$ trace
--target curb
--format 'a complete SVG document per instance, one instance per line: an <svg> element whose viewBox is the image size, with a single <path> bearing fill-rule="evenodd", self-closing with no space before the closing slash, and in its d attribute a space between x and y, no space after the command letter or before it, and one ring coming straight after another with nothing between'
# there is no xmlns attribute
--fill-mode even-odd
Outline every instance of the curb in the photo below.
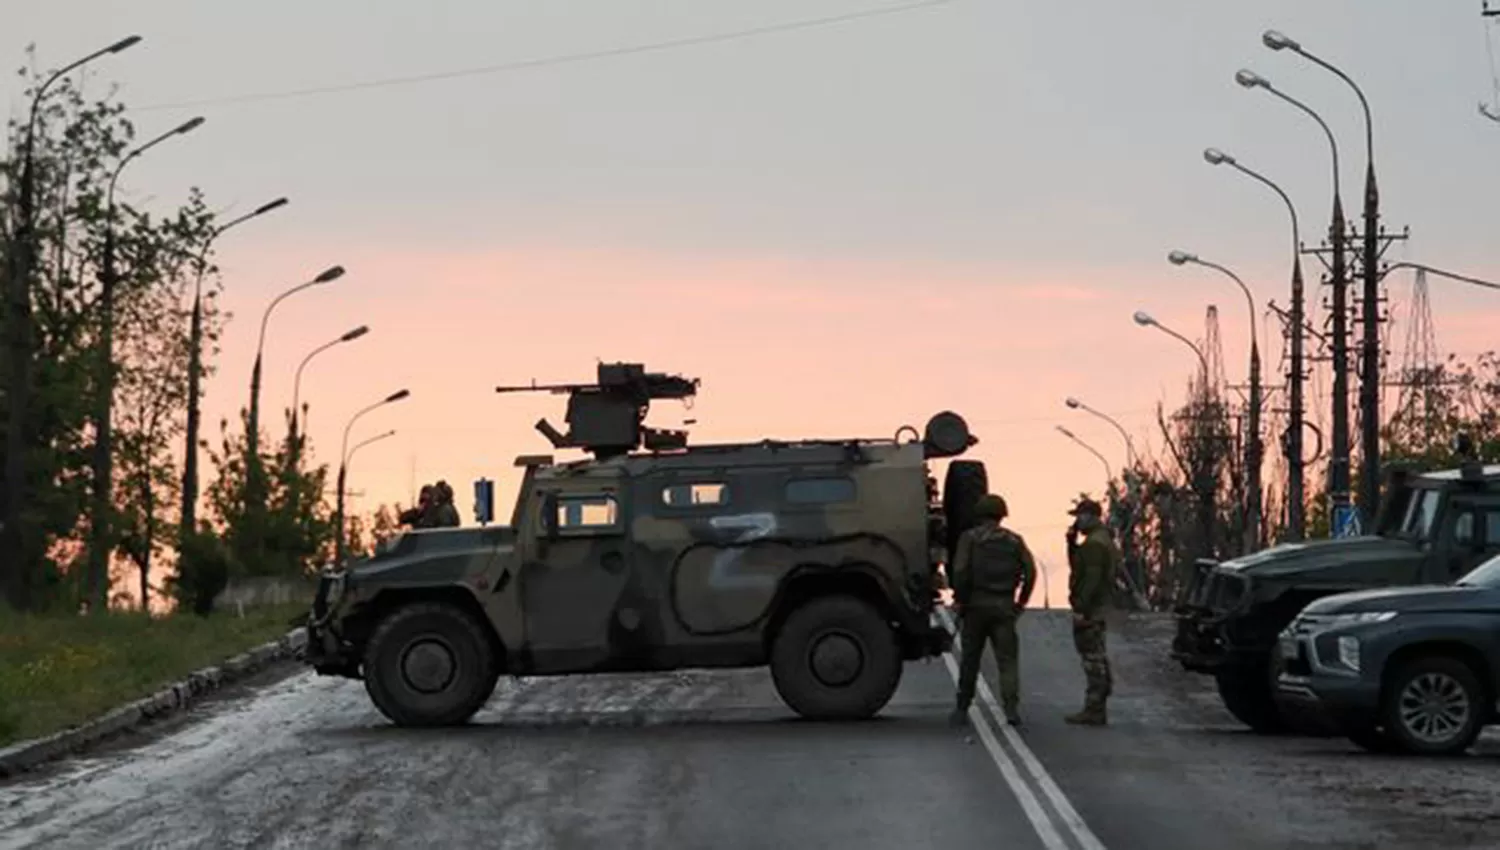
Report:
<svg viewBox="0 0 1500 850"><path fill-rule="evenodd" d="M44 763L81 750L104 739L185 710L204 695L260 671L272 663L298 657L307 644L307 630L299 626L280 638L263 644L214 666L201 669L151 695L117 708L93 720L45 737L17 743L0 749L0 778L8 778L32 769Z"/></svg>

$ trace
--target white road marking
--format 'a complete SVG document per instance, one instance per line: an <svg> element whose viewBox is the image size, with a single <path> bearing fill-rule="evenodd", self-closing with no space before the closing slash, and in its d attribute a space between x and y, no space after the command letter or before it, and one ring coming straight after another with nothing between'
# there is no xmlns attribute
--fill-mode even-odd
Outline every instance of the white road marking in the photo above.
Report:
<svg viewBox="0 0 1500 850"><path fill-rule="evenodd" d="M1043 844L1050 850L1069 850L1066 844L1038 800L1017 770L1015 765L999 744L979 706L972 703L968 710L971 723L978 733L986 749L1014 794ZM943 655L945 664L956 684L958 678L958 668L953 654L949 652Z"/></svg>
<svg viewBox="0 0 1500 850"><path fill-rule="evenodd" d="M1000 730L1020 759L1030 776L1058 813L1063 822L1084 850L1105 850L1104 846L1088 826L1021 736L1003 720L1003 712L987 683L981 675L977 683L977 691L981 701L989 707ZM947 610L940 608L937 613L943 623L954 635L955 647L959 646L956 624ZM959 679L954 653L950 651L944 654L944 659L955 682ZM1007 769L1002 765L1002 774Z"/></svg>

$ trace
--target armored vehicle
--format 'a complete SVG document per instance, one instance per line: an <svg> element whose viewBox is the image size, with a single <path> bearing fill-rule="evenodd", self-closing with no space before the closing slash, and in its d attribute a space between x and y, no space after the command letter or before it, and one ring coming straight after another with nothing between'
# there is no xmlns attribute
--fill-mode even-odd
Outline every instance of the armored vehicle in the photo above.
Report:
<svg viewBox="0 0 1500 850"><path fill-rule="evenodd" d="M936 621L937 571L948 534L972 521L972 503L986 486L981 463L950 460L947 489L958 492L945 512L928 464L960 455L977 442L960 416L946 411L931 417L922 435L908 425L889 439L825 439L688 446L686 434L643 425L651 400L695 396L699 381L646 371L639 363L600 364L595 384L501 387L499 391L549 391L569 396L566 434L542 419L535 426L557 449L580 448L593 456L561 463L546 455L517 457L524 471L510 521L507 525L407 531L361 562L324 571L310 615L307 661L321 674L362 679L376 707L398 726L465 723L487 701L499 677L766 666L783 701L800 716L829 719L865 718L880 712L895 690L905 661L941 654L952 638Z"/></svg>
<svg viewBox="0 0 1500 850"><path fill-rule="evenodd" d="M1170 653L1187 670L1214 676L1226 709L1253 730L1268 733L1286 731L1295 721L1277 698L1277 637L1310 602L1319 598L1357 590L1452 582L1500 549L1500 468L1467 461L1461 468L1414 475L1396 468L1387 475L1385 499L1370 535L1286 544L1225 562L1198 560L1196 574L1176 608L1177 630Z"/></svg>

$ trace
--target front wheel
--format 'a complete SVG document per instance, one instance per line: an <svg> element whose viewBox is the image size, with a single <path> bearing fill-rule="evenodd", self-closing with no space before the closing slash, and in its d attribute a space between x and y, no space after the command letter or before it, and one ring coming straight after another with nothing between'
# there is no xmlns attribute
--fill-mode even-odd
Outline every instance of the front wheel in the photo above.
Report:
<svg viewBox="0 0 1500 850"><path fill-rule="evenodd" d="M1231 714L1255 732L1261 734L1277 734L1286 732L1290 728L1275 701L1273 679L1273 666L1268 655L1265 662L1242 668L1233 668L1220 671L1215 677L1218 691L1225 706Z"/></svg>
<svg viewBox="0 0 1500 850"><path fill-rule="evenodd" d="M847 595L816 598L793 611L776 634L771 655L771 671L776 690L786 704L802 717L825 720L867 719L874 716L887 704L898 685L902 672L901 652L894 631L876 609L864 601Z"/></svg>
<svg viewBox="0 0 1500 850"><path fill-rule="evenodd" d="M464 610L445 603L425 602L405 605L386 615L376 628L367 645L363 661L365 686L376 707L397 726L436 726L459 725L468 721L489 699L498 678L498 663L482 624Z"/></svg>
<svg viewBox="0 0 1500 850"><path fill-rule="evenodd" d="M1481 732L1488 702L1481 682L1469 666L1456 658L1429 655L1407 661L1394 671L1382 693L1381 716L1387 733L1407 752L1423 755L1458 755L1470 748Z"/></svg>

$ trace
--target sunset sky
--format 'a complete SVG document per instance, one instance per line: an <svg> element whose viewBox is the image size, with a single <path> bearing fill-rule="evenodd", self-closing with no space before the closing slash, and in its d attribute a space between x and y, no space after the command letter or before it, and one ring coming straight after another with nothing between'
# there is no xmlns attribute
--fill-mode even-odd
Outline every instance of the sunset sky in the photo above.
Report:
<svg viewBox="0 0 1500 850"><path fill-rule="evenodd" d="M227 234L217 247L233 318L204 410L211 427L245 403L260 312L280 292L337 262L348 276L284 301L270 319L263 405L279 428L297 363L309 350L361 323L373 331L314 360L303 382L315 452L334 463L349 414L402 387L411 398L362 418L354 442L393 427L398 436L362 449L349 474L359 510L412 496L412 485L446 477L468 522L472 479L495 478L500 512L509 512L515 456L549 449L531 425L542 414L562 425L562 398L495 395L496 383L592 380L596 360L631 360L704 379L694 410L658 404L653 421L670 426L695 417L694 439L888 435L948 408L967 416L1016 526L1051 565L1052 604L1066 599L1061 537L1071 496L1103 487L1099 461L1052 430L1063 423L1119 465L1124 444L1106 424L1062 405L1070 393L1122 420L1145 449L1156 403L1176 403L1195 362L1179 342L1130 322L1137 308L1197 339L1207 304L1218 304L1228 379L1244 381L1248 327L1242 294L1212 271L1167 265L1166 252L1179 247L1234 268L1266 299L1287 305L1289 222L1280 201L1265 188L1200 156L1216 145L1280 183L1297 203L1309 244L1326 230L1330 198L1329 150L1315 123L1269 93L1239 88L1232 75L1247 66L1322 113L1342 143L1345 208L1358 210L1365 156L1359 105L1347 86L1304 60L1260 46L1260 32L1274 26L1351 73L1371 98L1386 226L1413 230L1389 255L1500 280L1494 236L1500 204L1500 127L1475 112L1495 91L1478 1L1268 0L1254 3L961 0L829 26L502 72L278 99L234 98L465 69L655 43L882 8L880 0L465 1L77 2L7 3L0 26L0 56L19 67L28 41L54 67L134 32L145 42L97 64L92 91L117 80L143 137L201 113L207 124L134 163L122 189L132 203L165 213L196 184L229 217L285 194L291 205ZM1500 294L1431 280L1440 347L1467 355L1493 345ZM1412 278L1391 276L1398 320ZM7 91L10 115L25 109L15 78Z"/></svg>

